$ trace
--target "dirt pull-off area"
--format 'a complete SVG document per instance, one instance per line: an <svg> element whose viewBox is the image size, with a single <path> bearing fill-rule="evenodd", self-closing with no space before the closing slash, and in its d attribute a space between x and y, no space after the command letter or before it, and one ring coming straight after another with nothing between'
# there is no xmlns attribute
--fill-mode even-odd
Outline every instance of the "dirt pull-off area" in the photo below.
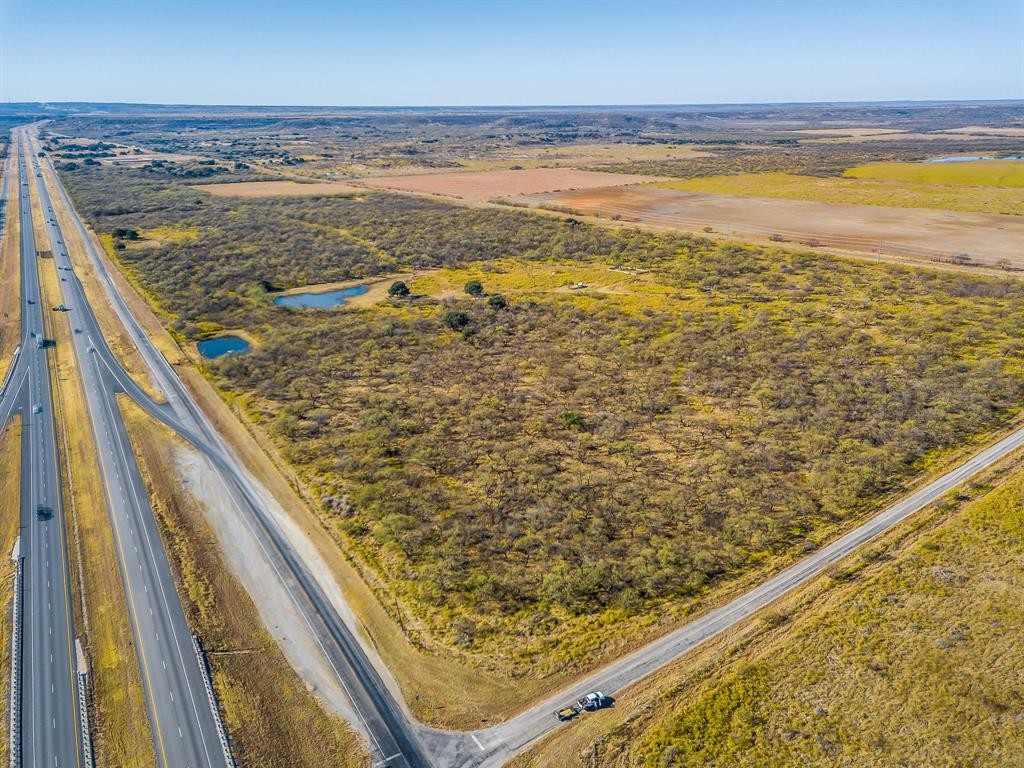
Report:
<svg viewBox="0 0 1024 768"><path fill-rule="evenodd" d="M534 195L522 198L536 204L557 205L604 218L619 218L621 222L700 233L707 226L720 234L870 252L924 259L1024 268L1024 218L1004 215L788 200L692 192L648 186L611 187Z"/></svg>
<svg viewBox="0 0 1024 768"><path fill-rule="evenodd" d="M226 197L255 198L294 196L356 195L362 191L352 186L325 182L321 183L304 183L282 180L280 181L246 182L234 182L198 185L192 187L217 196Z"/></svg>
<svg viewBox="0 0 1024 768"><path fill-rule="evenodd" d="M566 169L536 168L534 169L444 173L365 179L359 182L370 187L392 189L421 194L432 194L482 202L498 197L533 194L563 190L577 190L660 181L665 180L658 177Z"/></svg>

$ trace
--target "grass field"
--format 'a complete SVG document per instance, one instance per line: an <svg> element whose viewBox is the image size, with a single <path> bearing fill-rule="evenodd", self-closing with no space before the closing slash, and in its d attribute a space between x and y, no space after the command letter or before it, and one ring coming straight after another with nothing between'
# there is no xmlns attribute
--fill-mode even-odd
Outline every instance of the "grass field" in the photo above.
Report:
<svg viewBox="0 0 1024 768"><path fill-rule="evenodd" d="M667 697L663 712L632 746L624 744L622 765L665 766L750 766L780 763L808 766L912 766L1019 765L1024 733L1020 712L1024 683L1019 674L1019 639L1024 629L1024 546L1024 472L1018 471L1012 478L964 507L954 518L886 562L861 581L843 589L826 610L816 611L796 623L777 649L733 665L726 676L698 691L680 691Z"/></svg>
<svg viewBox="0 0 1024 768"><path fill-rule="evenodd" d="M1024 160L991 160L935 163L891 162L866 164L851 168L844 173L844 177L910 183L960 186L1024 188Z"/></svg>
<svg viewBox="0 0 1024 768"><path fill-rule="evenodd" d="M782 173L768 173L713 176L668 182L660 186L681 190L758 197L772 197L810 201L1024 215L1024 195L1020 192L1024 182L1024 162L993 162L972 163L882 163L859 166L849 170L843 177L816 177Z"/></svg>
<svg viewBox="0 0 1024 768"><path fill-rule="evenodd" d="M150 495L189 621L198 631L207 650L217 692L240 765L295 766L331 765L348 768L366 765L366 754L357 737L340 718L328 715L291 668L272 638L263 628L252 600L223 564L217 541L194 500L183 488L173 463L173 451L182 444L169 430L153 421L129 400L122 400L122 409Z"/></svg>
<svg viewBox="0 0 1024 768"><path fill-rule="evenodd" d="M1018 713L1024 685L1017 673L1015 643L1024 627L1024 595L1019 577L1024 567L1024 473L1019 460L953 495L776 607L731 641L710 644L623 693L615 708L561 730L511 763L518 768L581 768L597 765L619 768L671 768L686 766L835 766L846 767L1017 765L1024 728Z"/></svg>

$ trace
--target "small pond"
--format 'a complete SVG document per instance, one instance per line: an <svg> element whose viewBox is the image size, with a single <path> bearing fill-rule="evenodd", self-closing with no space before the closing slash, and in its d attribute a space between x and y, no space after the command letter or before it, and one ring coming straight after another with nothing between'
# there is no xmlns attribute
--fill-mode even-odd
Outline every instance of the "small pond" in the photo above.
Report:
<svg viewBox="0 0 1024 768"><path fill-rule="evenodd" d="M230 354L241 354L249 351L251 345L240 337L228 335L208 339L198 342L197 349L204 359L215 359Z"/></svg>
<svg viewBox="0 0 1024 768"><path fill-rule="evenodd" d="M997 157L990 155L958 155L954 156L947 156L929 159L924 162L931 163L945 163L998 160L1019 160L1024 159L1024 155L1011 155L1003 157Z"/></svg>
<svg viewBox="0 0 1024 768"><path fill-rule="evenodd" d="M275 305L293 308L305 308L328 309L346 304L348 298L364 294L368 291L368 285L358 285L352 287L318 293L300 293L277 297L272 301Z"/></svg>

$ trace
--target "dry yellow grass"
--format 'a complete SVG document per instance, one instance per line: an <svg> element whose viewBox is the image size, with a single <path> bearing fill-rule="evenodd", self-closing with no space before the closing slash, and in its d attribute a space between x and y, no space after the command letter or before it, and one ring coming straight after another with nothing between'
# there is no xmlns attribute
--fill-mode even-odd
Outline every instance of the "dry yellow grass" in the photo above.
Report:
<svg viewBox="0 0 1024 768"><path fill-rule="evenodd" d="M333 765L354 768L368 764L368 759L356 736L340 718L327 714L290 666L271 636L263 629L254 603L223 563L216 539L196 501L184 490L173 460L173 452L182 448L182 440L146 415L131 401L122 399L122 409L173 568L190 625L198 630L206 646L218 696L240 765L295 766Z"/></svg>
<svg viewBox="0 0 1024 768"><path fill-rule="evenodd" d="M86 638L94 691L95 745L98 765L142 767L156 766L142 686L117 557L86 406L72 347L70 320L65 314L56 321L47 313L51 335L57 342L51 361L54 366L55 392L62 463L65 473L69 549L74 585L80 594L76 606L76 627ZM57 277L53 262L44 262L40 277L46 305L59 302Z"/></svg>
<svg viewBox="0 0 1024 768"><path fill-rule="evenodd" d="M1013 640L1024 629L1018 596L1021 550L992 544L1020 530L1024 464L1018 456L912 519L745 626L737 634L702 647L619 695L615 708L560 729L508 765L518 768L582 768L586 766L778 765L881 766L910 763L889 759L908 750L919 757L929 749L933 755L921 765L982 765L972 755L1001 756L991 764L1011 765L1020 729L997 703L1015 695ZM702 736L681 749L668 743L695 722ZM941 724L955 711L973 726L969 733ZM959 639L951 644L932 641L950 631ZM992 616L998 616L1001 630L992 634ZM732 719L718 720L723 711L733 712ZM951 689L964 688L950 702ZM1003 685L992 685L1002 675Z"/></svg>
<svg viewBox="0 0 1024 768"><path fill-rule="evenodd" d="M328 183L301 183L293 181L267 181L263 182L241 182L194 185L193 188L221 197L257 198L293 196L323 196L344 195L349 196L362 194L363 190L342 184Z"/></svg>
<svg viewBox="0 0 1024 768"><path fill-rule="evenodd" d="M20 221L17 168L13 154L7 158L4 187L6 203L3 238L0 244L0 381L6 373L8 362L20 340L20 233Z"/></svg>

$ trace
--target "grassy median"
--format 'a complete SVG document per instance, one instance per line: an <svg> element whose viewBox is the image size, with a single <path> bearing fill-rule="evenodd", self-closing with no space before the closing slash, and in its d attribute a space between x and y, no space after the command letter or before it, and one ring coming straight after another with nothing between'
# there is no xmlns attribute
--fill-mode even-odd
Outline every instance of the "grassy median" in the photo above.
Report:
<svg viewBox="0 0 1024 768"><path fill-rule="evenodd" d="M122 398L122 410L145 479L190 625L199 633L208 652L217 693L240 765L293 766L333 765L355 768L369 761L356 735L337 717L328 714L292 670L273 638L264 629L253 601L223 563L219 546L195 499L184 489L172 455L184 445L175 435L143 413L134 403Z"/></svg>
<svg viewBox="0 0 1024 768"><path fill-rule="evenodd" d="M74 354L69 323L62 317L54 321L49 313L49 334L57 343L50 362L55 366L55 402L60 433L58 439L65 478L65 502L73 586L80 599L75 601L75 619L78 632L85 635L92 675L95 725L95 750L98 765L143 768L156 765L141 679L113 535L82 386ZM41 261L40 277L45 307L60 303L57 278L53 260Z"/></svg>
<svg viewBox="0 0 1024 768"><path fill-rule="evenodd" d="M4 183L5 187L6 207L4 214L3 236L0 242L0 381L6 373L8 366L8 360L19 343L20 335L20 238L20 219L16 157L12 156L7 160L7 171Z"/></svg>
<svg viewBox="0 0 1024 768"><path fill-rule="evenodd" d="M21 419L16 416L0 433L0 522L0 579L0 764L6 763L9 756L9 713L10 651L14 566L9 556L19 531L20 503Z"/></svg>

